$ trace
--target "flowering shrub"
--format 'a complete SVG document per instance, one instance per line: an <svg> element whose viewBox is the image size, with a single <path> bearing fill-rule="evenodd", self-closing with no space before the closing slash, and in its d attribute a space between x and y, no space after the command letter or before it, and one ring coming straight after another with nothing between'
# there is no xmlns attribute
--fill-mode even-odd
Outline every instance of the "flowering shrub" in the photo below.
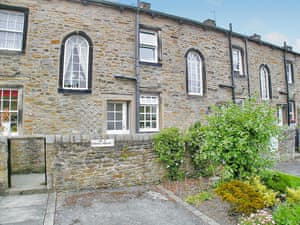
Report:
<svg viewBox="0 0 300 225"><path fill-rule="evenodd" d="M238 180L231 180L233 181L223 183L215 190L216 194L220 196L222 200L226 200L228 202L232 205L232 209L236 212L245 214L247 215L265 207L264 206L263 196L258 192L249 184Z"/></svg>
<svg viewBox="0 0 300 225"><path fill-rule="evenodd" d="M261 224L268 225L275 225L275 221L273 220L272 215L270 212L263 210L261 210L256 213L249 214L251 215L247 217L244 217L246 216L240 218L239 221L238 225L257 225Z"/></svg>
<svg viewBox="0 0 300 225"><path fill-rule="evenodd" d="M181 178L185 175L180 169L182 163L183 163L185 148L185 143L183 135L180 132L178 128L168 128L163 130L158 134L154 135L153 140L153 149L158 155L160 161L165 164L165 166L168 172L168 177L172 180L176 180Z"/></svg>
<svg viewBox="0 0 300 225"><path fill-rule="evenodd" d="M250 181L250 185L254 187L256 191L258 191L263 197L265 207L271 207L275 205L279 200L276 198L278 194L279 193L274 191L270 189L269 189L264 185L261 183L260 178L259 176L254 176Z"/></svg>

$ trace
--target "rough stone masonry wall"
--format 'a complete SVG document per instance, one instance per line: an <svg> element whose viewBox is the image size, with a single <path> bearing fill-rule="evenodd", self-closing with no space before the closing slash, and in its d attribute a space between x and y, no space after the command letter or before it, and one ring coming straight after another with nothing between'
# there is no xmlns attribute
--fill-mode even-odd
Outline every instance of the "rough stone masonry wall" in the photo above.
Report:
<svg viewBox="0 0 300 225"><path fill-rule="evenodd" d="M294 159L295 155L295 142L296 130L292 128L288 128L283 134L281 138L282 139L280 143L279 144L279 157L280 161L285 161Z"/></svg>
<svg viewBox="0 0 300 225"><path fill-rule="evenodd" d="M3 137L0 137L0 195L5 194L6 191L8 187L7 166L7 139Z"/></svg>
<svg viewBox="0 0 300 225"><path fill-rule="evenodd" d="M44 149L44 140L40 138L15 138L11 140L11 150L10 148L11 156L11 162L12 174L17 174L40 173L44 173L45 168Z"/></svg>
<svg viewBox="0 0 300 225"><path fill-rule="evenodd" d="M149 137L142 136L128 137L122 140L116 140L114 147L91 147L90 140L88 137L78 136L58 136L47 138L47 150L48 154L53 154L52 160L48 160L48 176L52 181L52 185L55 190L69 190L92 189L138 185L148 183L153 183L157 182L163 178L165 172L161 164L159 164L153 151L151 141Z"/></svg>

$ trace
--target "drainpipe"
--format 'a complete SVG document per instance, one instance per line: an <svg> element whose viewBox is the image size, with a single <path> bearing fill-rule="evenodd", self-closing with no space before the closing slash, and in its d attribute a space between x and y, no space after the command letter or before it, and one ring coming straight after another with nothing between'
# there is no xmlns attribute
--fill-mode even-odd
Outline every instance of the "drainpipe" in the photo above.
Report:
<svg viewBox="0 0 300 225"><path fill-rule="evenodd" d="M245 39L245 56L247 71L246 70L247 74L248 92L248 97L251 98L251 92L250 77L249 66L248 51L248 41L249 40Z"/></svg>
<svg viewBox="0 0 300 225"><path fill-rule="evenodd" d="M286 55L287 51L287 45L285 41L284 44L284 68L285 74L286 88L287 94L286 92L287 100L286 98L287 104L287 112L288 110L287 114L288 126L290 126L290 116L289 111L290 113L289 98L289 87L288 80L287 67L286 69L287 65Z"/></svg>
<svg viewBox="0 0 300 225"><path fill-rule="evenodd" d="M232 100L234 104L235 102L235 91L234 74L233 62L232 49L232 25L230 22L229 26L230 28L228 37L229 45L230 62L231 64L231 77L232 89L231 87L232 91Z"/></svg>
<svg viewBox="0 0 300 225"><path fill-rule="evenodd" d="M136 20L136 40L135 64L136 81L135 84L135 101L136 109L135 107L136 125L136 133L139 133L139 118L140 96L140 68L139 57L140 59L139 52L139 33L140 15L140 0L137 0Z"/></svg>

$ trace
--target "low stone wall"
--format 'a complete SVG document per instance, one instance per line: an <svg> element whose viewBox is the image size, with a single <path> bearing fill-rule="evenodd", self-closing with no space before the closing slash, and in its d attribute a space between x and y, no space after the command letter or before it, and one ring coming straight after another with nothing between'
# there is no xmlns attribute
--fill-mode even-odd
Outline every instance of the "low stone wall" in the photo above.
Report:
<svg viewBox="0 0 300 225"><path fill-rule="evenodd" d="M7 156L8 158L7 151L7 139L3 137L0 137L0 195L2 195L6 193L8 186L8 179L7 174L8 176L7 165Z"/></svg>
<svg viewBox="0 0 300 225"><path fill-rule="evenodd" d="M86 137L73 137L65 136L47 137L47 156L53 155L52 159L47 159L48 176L52 181L53 188L58 191L63 190L98 189L103 188L129 186L159 182L165 174L165 171L160 163L158 163L155 154L152 150L152 145L151 136L137 135L136 136L120 137L116 137L115 144L113 147L91 147L90 139Z"/></svg>
<svg viewBox="0 0 300 225"><path fill-rule="evenodd" d="M293 128L288 128L283 134L280 141L279 146L279 157L280 161L284 161L291 160L295 158L295 144L296 130Z"/></svg>
<svg viewBox="0 0 300 225"><path fill-rule="evenodd" d="M11 164L12 174L18 174L39 173L45 173L44 145L44 139L40 138L31 137L29 138L13 138L10 140Z"/></svg>

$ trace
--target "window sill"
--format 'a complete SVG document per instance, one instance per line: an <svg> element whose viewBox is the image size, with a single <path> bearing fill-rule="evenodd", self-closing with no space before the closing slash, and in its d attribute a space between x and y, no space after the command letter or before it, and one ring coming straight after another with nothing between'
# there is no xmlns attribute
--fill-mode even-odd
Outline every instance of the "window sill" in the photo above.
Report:
<svg viewBox="0 0 300 225"><path fill-rule="evenodd" d="M57 91L58 89L58 93L63 93L78 94L91 94L92 92L92 90L90 89L80 90L82 89L75 90L77 89L70 89L58 88Z"/></svg>
<svg viewBox="0 0 300 225"><path fill-rule="evenodd" d="M107 130L106 133L109 135L125 135L130 134L130 131L128 130L109 130L111 131Z"/></svg>
<svg viewBox="0 0 300 225"><path fill-rule="evenodd" d="M158 67L162 67L162 63L148 62L144 61L140 61L141 66L142 65L146 65Z"/></svg>
<svg viewBox="0 0 300 225"><path fill-rule="evenodd" d="M11 56L9 55L13 56L18 55L23 55L25 54L25 50L14 50L4 49L0 49L0 55L7 55Z"/></svg>
<svg viewBox="0 0 300 225"><path fill-rule="evenodd" d="M153 129L145 130L141 129L140 128L139 133L157 133L161 131L158 129Z"/></svg>

